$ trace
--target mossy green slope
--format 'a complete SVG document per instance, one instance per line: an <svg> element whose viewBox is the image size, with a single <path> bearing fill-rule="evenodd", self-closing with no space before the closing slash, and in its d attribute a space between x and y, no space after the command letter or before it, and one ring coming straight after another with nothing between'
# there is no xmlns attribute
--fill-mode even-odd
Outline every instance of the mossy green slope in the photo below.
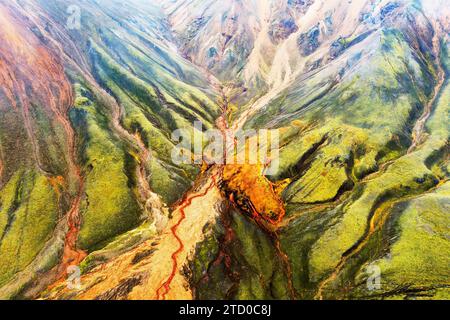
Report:
<svg viewBox="0 0 450 320"><path fill-rule="evenodd" d="M47 178L39 173L28 170L23 170L16 173L10 180L2 190L1 196L0 227L1 232L0 243L0 254L2 258L0 264L0 286L5 284L14 274L23 269L33 260L39 251L49 239L58 219L58 196Z"/></svg>

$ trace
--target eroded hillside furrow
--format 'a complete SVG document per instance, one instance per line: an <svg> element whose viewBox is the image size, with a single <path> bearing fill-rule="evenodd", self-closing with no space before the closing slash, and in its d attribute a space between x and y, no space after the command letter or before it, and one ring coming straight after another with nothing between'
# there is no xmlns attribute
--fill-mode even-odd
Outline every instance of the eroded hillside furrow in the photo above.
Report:
<svg viewBox="0 0 450 320"><path fill-rule="evenodd" d="M337 279L345 267L348 261L359 254L366 246L374 234L382 229L388 219L393 207L400 203L418 198L426 194L429 194L436 190L447 182L449 181L446 179L441 181L433 187L425 192L419 194L409 195L404 197L391 199L383 202L374 209L370 217L365 234L348 250L343 255L331 274L319 283L317 292L314 298L320 300L324 300L324 293L326 290L327 286Z"/></svg>
<svg viewBox="0 0 450 320"><path fill-rule="evenodd" d="M39 148L38 143L36 140L36 135L34 132L29 113L29 107L26 103L24 105L22 101L22 114L24 122L24 125L27 132L28 137L32 147L32 150L37 169L43 174L47 176L52 176L51 172L47 171L41 160L40 152Z"/></svg>
<svg viewBox="0 0 450 320"><path fill-rule="evenodd" d="M139 158L139 165L136 170L139 190L146 216L145 218L151 220L159 233L163 231L167 224L168 209L161 199L158 194L154 193L151 189L146 167L150 160L151 156L150 150L146 148L139 133L134 134L136 138L135 140L140 149Z"/></svg>
<svg viewBox="0 0 450 320"><path fill-rule="evenodd" d="M245 216L264 232L268 235L272 242L277 256L282 263L287 275L289 297L294 300L296 295L292 282L292 271L288 256L282 251L277 229L279 225L283 220L286 213L284 205L279 194L275 191L274 184L265 177L263 167L268 164L252 164L228 163L232 159L236 160L240 158L237 153L247 151L239 151L236 134L240 127L229 123L231 109L228 91L228 86L234 87L230 84L219 84L210 73L206 71L211 82L219 94L219 104L222 110L222 115L216 120L216 127L221 131L224 143L223 159L225 159L225 164L220 166L221 182L219 187L225 200L235 211ZM229 250L228 246L232 246L235 239L235 233L230 223L232 209L228 210L220 215L221 223L225 228L225 234L219 245L219 251L217 257L210 263L203 280L210 278L209 273L211 266L216 266L223 263L227 276L233 284L226 295L234 294L239 286L239 276L236 270L232 270L232 256L227 253Z"/></svg>
<svg viewBox="0 0 450 320"><path fill-rule="evenodd" d="M275 231L272 236L272 237L277 254L282 262L286 272L287 283L289 295L292 300L294 300L297 298L297 294L295 288L293 284L293 273L291 263L289 257L282 249L280 238L280 237L277 231Z"/></svg>
<svg viewBox="0 0 450 320"><path fill-rule="evenodd" d="M440 32L437 26L432 42L433 42L433 54L435 58L435 63L437 70L437 77L435 86L434 86L432 95L424 107L422 115L416 122L412 131L411 144L407 151L408 154L413 153L425 139L425 126L427 121L431 115L433 110L433 107L437 101L441 92L446 79L445 71L440 60L441 59L440 40ZM381 164L377 171L368 175L362 179L362 182L368 182L375 179L387 171L388 169L395 161L395 159Z"/></svg>
<svg viewBox="0 0 450 320"><path fill-rule="evenodd" d="M3 156L1 151L1 147L0 150L0 188L4 187L3 186L3 170L4 172Z"/></svg>
<svg viewBox="0 0 450 320"><path fill-rule="evenodd" d="M142 139L141 132L130 133L122 124L123 112L123 108L114 96L109 95L106 91L102 90L102 93L108 101L112 108L112 125L114 129L133 149L137 147L138 157L138 165L136 169L136 173L138 185L138 189L146 218L152 220L159 233L160 231L161 233L167 224L168 209L166 205L162 200L159 195L154 192L150 188L147 166L151 158L151 150L147 148Z"/></svg>
<svg viewBox="0 0 450 320"><path fill-rule="evenodd" d="M171 227L171 231L173 236L178 242L179 246L175 252L171 255L172 263L172 268L171 272L169 276L156 291L156 300L165 300L167 295L171 288L171 284L176 274L179 270L178 257L180 253L184 250L184 245L182 240L179 236L177 232L180 225L182 224L186 217L186 213L185 209L191 206L193 200L202 198L206 196L213 188L217 186L217 180L219 174L211 176L211 181L206 189L202 193L189 196L184 200L183 200L179 209L180 213L180 217L174 226Z"/></svg>
<svg viewBox="0 0 450 320"><path fill-rule="evenodd" d="M67 143L62 158L67 161L67 171L63 180L64 192L70 200L70 209L63 215L66 221L67 229L62 260L56 269L59 277L65 273L65 269L70 265L80 263L86 254L75 247L81 223L79 210L81 199L83 195L83 182L82 171L77 162L76 137L67 114L73 103L73 94L71 84L67 78L62 63L57 57L59 53L45 46L46 38L38 38L23 27L29 24L31 29L39 27L25 19L26 14L18 6L14 14L10 12L11 8L1 6L0 9L7 22L2 34L3 41L8 44L1 50L2 61L6 63L6 68L2 68L1 84L11 99L12 106L17 110L20 108L37 167L49 179L55 176L56 172L50 172L42 162L39 137L40 133L36 132L34 125L37 121L31 111L41 108L53 116L56 125L62 128L64 139ZM19 65L15 63L16 59L26 62ZM71 191L74 186L76 191Z"/></svg>
<svg viewBox="0 0 450 320"><path fill-rule="evenodd" d="M425 126L427 121L431 115L435 104L441 92L443 86L445 82L445 71L442 65L441 60L441 33L439 24L435 21L434 35L432 40L433 46L432 52L435 60L436 70L437 75L436 84L434 87L432 95L427 103L424 107L423 113L417 121L414 126L412 133L412 143L408 150L408 154L414 152L419 145L423 142L425 138L424 136Z"/></svg>
<svg viewBox="0 0 450 320"><path fill-rule="evenodd" d="M87 252L81 249L77 248L77 242L82 220L80 213L80 207L81 201L84 191L84 178L80 176L79 184L79 188L76 196L72 203L70 210L66 215L67 219L67 225L68 229L65 238L62 260L57 267L57 279L59 280L67 276L68 268L71 266L78 266L84 259L87 255Z"/></svg>

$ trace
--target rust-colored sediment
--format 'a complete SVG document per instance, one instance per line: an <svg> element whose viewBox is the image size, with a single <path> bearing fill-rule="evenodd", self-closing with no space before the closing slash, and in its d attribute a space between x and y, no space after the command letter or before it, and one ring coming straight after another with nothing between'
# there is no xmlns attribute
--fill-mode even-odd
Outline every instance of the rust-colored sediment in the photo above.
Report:
<svg viewBox="0 0 450 320"><path fill-rule="evenodd" d="M76 293L76 299L87 300L104 298L132 279L141 279L126 291L121 291L111 299L145 300L150 299L192 299L192 293L184 276L181 272L193 253L198 242L202 241L203 235L203 227L217 219L219 213L214 209L221 200L221 196L217 185L220 174L219 168L213 168L203 174L192 189L187 194L182 202L175 207L172 213L173 218L169 221L169 225L161 234L114 258L110 261L96 267L82 276L81 281L83 288ZM64 299L68 297L74 297L74 292L66 287L64 283L60 283L52 287L45 299ZM134 259L138 256L142 256L139 260Z"/></svg>
<svg viewBox="0 0 450 320"><path fill-rule="evenodd" d="M84 179L81 178L79 185L78 193L72 204L71 208L67 214L67 220L68 230L66 234L64 247L62 260L61 261L57 268L57 279L59 280L65 278L67 275L67 268L73 265L78 266L84 259L88 253L78 248L77 247L77 241L81 225L80 205L83 192L84 184Z"/></svg>
<svg viewBox="0 0 450 320"><path fill-rule="evenodd" d="M179 209L181 214L179 219L177 223L171 228L171 232L176 239L180 247L172 254L171 258L173 263L171 272L168 279L160 286L156 292L156 299L159 300L163 299L164 300L170 289L170 286L178 270L178 263L177 258L180 253L184 250L184 245L181 239L177 233L178 228L186 217L185 209L191 205L194 199L201 198L208 194L211 189L217 185L217 176L212 176L210 185L207 187L203 193L197 194L186 198L182 203Z"/></svg>
<svg viewBox="0 0 450 320"><path fill-rule="evenodd" d="M233 203L239 208L243 208L246 211L251 214L254 219L258 221L263 220L271 225L276 226L281 222L284 217L286 212L282 199L275 189L274 184L267 179L263 174L262 166L256 165L228 165L224 167L223 180L225 192Z"/></svg>
<svg viewBox="0 0 450 320"><path fill-rule="evenodd" d="M62 181L66 181L67 191L70 185L77 186L76 194L72 196L72 201L69 211L65 214L68 230L66 236L62 261L58 267L58 278L63 277L68 266L79 264L87 254L76 248L76 243L80 226L79 208L83 191L83 182L81 169L76 162L77 154L75 142L75 133L68 118L68 112L74 101L72 87L66 76L64 68L56 53L49 48L30 30L37 27L43 35L45 31L20 14L22 9L19 5L13 11L9 6L2 3L0 7L0 14L2 18L2 29L0 33L0 40L3 44L0 49L0 85L1 89L10 102L13 109L21 113L28 136L32 146L34 157L38 167L45 175L49 176L50 183L61 181L61 177L53 177L46 170L41 160L38 142L30 113L35 104L43 108L57 124L64 130L67 146L68 179Z"/></svg>
<svg viewBox="0 0 450 320"><path fill-rule="evenodd" d="M433 107L437 100L445 82L445 72L443 68L440 60L441 54L441 42L440 44L441 27L438 22L434 22L434 35L432 41L433 47L432 51L435 58L435 62L437 69L437 81L433 91L433 93L429 100L424 107L423 113L416 123L413 129L412 134L412 143L408 150L408 153L412 153L424 140L425 125L432 113Z"/></svg>

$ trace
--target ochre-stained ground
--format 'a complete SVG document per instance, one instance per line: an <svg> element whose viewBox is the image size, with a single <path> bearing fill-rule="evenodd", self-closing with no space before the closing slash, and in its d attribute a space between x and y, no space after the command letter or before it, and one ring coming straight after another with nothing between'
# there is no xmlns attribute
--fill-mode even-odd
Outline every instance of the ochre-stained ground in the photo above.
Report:
<svg viewBox="0 0 450 320"><path fill-rule="evenodd" d="M218 211L211 210L221 203L221 196L215 180L218 174L217 170L208 174L208 178L202 181L190 192L174 211L168 226L159 237L145 242L132 250L118 257L111 261L92 270L81 278L82 287L77 293L67 289L65 280L50 289L50 293L42 298L51 299L67 298L75 294L77 299L104 299L108 298L119 299L192 299L192 294L186 281L180 272L197 244L203 237L203 227L209 222L213 222L219 215Z"/></svg>

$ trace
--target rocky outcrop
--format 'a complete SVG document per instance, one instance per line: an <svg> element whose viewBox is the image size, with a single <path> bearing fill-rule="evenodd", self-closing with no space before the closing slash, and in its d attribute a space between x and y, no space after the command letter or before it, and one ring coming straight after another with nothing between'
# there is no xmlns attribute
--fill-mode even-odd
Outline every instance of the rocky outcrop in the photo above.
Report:
<svg viewBox="0 0 450 320"><path fill-rule="evenodd" d="M274 43L278 43L282 40L287 39L290 35L298 30L298 27L294 18L286 14L285 16L279 17L271 23L270 27L268 32L269 36Z"/></svg>
<svg viewBox="0 0 450 320"><path fill-rule="evenodd" d="M309 30L305 33L302 33L299 37L297 41L298 46L302 54L302 55L307 56L311 55L313 53L317 50L320 45L320 38L321 32L318 24Z"/></svg>

